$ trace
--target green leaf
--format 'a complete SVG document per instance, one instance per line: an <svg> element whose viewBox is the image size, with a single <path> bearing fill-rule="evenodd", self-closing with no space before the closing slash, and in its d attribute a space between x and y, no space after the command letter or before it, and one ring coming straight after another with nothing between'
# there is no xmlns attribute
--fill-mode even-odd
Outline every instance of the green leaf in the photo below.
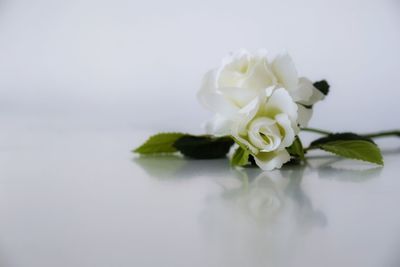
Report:
<svg viewBox="0 0 400 267"><path fill-rule="evenodd" d="M329 89L330 87L326 80L320 80L322 81L318 81L313 84L315 88L316 88L326 96L329 92Z"/></svg>
<svg viewBox="0 0 400 267"><path fill-rule="evenodd" d="M348 158L361 160L369 162L378 164L379 165L383 165L383 161L381 153L378 147L370 142L362 140L355 140L349 141L343 140L345 141L335 141L320 145L320 148L324 150L338 155L344 157Z"/></svg>
<svg viewBox="0 0 400 267"><path fill-rule="evenodd" d="M249 159L250 153L245 149L240 146L235 150L235 151L231 159L231 164L234 166L244 166L248 164L249 163Z"/></svg>
<svg viewBox="0 0 400 267"><path fill-rule="evenodd" d="M141 154L149 154L168 153L172 153L177 151L177 149L173 146L176 141L180 138L186 135L182 133L160 133L150 137L147 141L133 151L133 152Z"/></svg>
<svg viewBox="0 0 400 267"><path fill-rule="evenodd" d="M199 136L185 135L180 138L174 143L174 147L178 150L184 155L191 158L200 159L209 159L220 158L225 157L228 152L230 148L234 143L233 139L229 137L219 137L203 136Z"/></svg>
<svg viewBox="0 0 400 267"><path fill-rule="evenodd" d="M296 158L303 160L305 159L304 155L304 151L302 143L299 137L297 135L292 145L286 148L290 155Z"/></svg>
<svg viewBox="0 0 400 267"><path fill-rule="evenodd" d="M383 165L383 161L381 153L378 147L371 139L351 133L341 133L337 134L333 134L316 140L310 144L310 148L318 148L331 153L347 158L360 160L369 162L374 163L379 165Z"/></svg>

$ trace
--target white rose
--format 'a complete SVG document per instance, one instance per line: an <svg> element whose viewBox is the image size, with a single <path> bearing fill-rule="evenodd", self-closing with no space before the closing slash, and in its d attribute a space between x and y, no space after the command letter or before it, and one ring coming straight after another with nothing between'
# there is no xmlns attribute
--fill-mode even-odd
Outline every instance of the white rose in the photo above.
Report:
<svg viewBox="0 0 400 267"><path fill-rule="evenodd" d="M209 122L206 128L209 133L220 135L228 134L230 132L229 125L229 119L261 93L259 92L271 86L276 86L284 88L291 96L298 106L298 117L297 122L302 126L306 126L312 114L312 109L307 107L322 99L324 95L313 86L312 82L303 77L299 78L295 67L289 55L285 54L278 56L270 62L267 57L265 51L260 51L254 55L244 50L241 50L226 57L219 68L211 70L205 75L201 89L198 94L199 101L207 108L216 114L213 120Z"/></svg>
<svg viewBox="0 0 400 267"><path fill-rule="evenodd" d="M286 162L290 160L290 155L285 148L292 144L299 131L297 124L298 110L297 106L285 88L279 88L269 87L262 92L248 104L239 111L230 123L230 133L235 139L239 143L249 149L254 158L257 165L264 170L271 170L275 168L279 168Z"/></svg>

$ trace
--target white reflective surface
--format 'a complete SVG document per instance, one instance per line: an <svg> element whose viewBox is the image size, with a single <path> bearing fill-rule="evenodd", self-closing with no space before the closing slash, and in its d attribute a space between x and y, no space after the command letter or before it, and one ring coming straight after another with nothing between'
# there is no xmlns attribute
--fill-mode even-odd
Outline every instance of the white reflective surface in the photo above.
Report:
<svg viewBox="0 0 400 267"><path fill-rule="evenodd" d="M398 140L393 139L383 143L385 162L385 168L338 160L333 157L314 156L307 167L290 167L278 171L262 173L258 169L232 170L226 160L199 161L185 160L178 157L139 158L132 155L130 149L142 142L149 133L130 131L15 130L1 133L0 164L0 267L133 266L365 266L400 266L400 218L398 210L400 199L400 184L398 163L400 156ZM384 147L395 147L389 150Z"/></svg>

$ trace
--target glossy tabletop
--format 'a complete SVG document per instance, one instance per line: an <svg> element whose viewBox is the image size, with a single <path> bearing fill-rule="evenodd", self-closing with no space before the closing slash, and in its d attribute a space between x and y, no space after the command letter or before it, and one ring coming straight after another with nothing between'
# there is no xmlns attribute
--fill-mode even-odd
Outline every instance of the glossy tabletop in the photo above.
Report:
<svg viewBox="0 0 400 267"><path fill-rule="evenodd" d="M386 166L381 168L366 164L342 160L321 154L314 154L306 166L293 166L270 172L262 172L255 168L238 170L230 168L228 160L186 160L176 156L154 157L136 157L129 151L144 140L149 133L130 130L64 131L52 130L13 131L3 132L0 152L0 267L133 266L352 266L375 267L400 265L400 217L399 213L400 193L399 164L400 154L398 140L387 140L382 144Z"/></svg>

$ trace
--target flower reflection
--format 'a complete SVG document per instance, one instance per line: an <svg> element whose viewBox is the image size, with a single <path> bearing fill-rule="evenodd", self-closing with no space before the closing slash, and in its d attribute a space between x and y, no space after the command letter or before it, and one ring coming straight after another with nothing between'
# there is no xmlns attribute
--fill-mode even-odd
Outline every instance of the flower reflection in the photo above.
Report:
<svg viewBox="0 0 400 267"><path fill-rule="evenodd" d="M279 188L278 182L273 182L266 173L262 173L253 179L249 179L247 172L243 171L239 172L236 174L238 175L241 183L238 188L225 188L221 194L221 198L220 200L225 201L230 205L236 208L240 209L240 211L250 216L259 221L267 221L272 220L280 211L284 205L284 197L282 196L282 192ZM209 198L211 202L219 200L219 196Z"/></svg>
<svg viewBox="0 0 400 267"><path fill-rule="evenodd" d="M260 225L265 225L277 223L285 216L288 216L288 212L294 216L292 220L300 223L305 227L317 225L322 226L326 223L326 219L322 212L314 209L310 200L304 192L301 186L301 182L304 171L304 167L295 168L295 169L273 172L259 172L253 169L235 170L234 176L237 181L235 184L227 178L218 180L222 188L222 193L209 196L207 200L208 204L207 207L218 206L232 213L238 213L242 216L250 219Z"/></svg>
<svg viewBox="0 0 400 267"><path fill-rule="evenodd" d="M314 208L311 201L303 190L301 185L303 174L307 169L302 167L282 171L268 172L260 172L254 169L246 169L234 172L234 178L222 178L217 181L222 187L221 192L208 196L205 207L200 217L200 221L209 244L220 253L217 258L222 261L219 266L242 266L242 254L252 261L244 264L247 266L285 266L290 264L291 259L286 256L295 251L304 241L304 237L316 229L323 227L327 221L325 215L319 210Z"/></svg>
<svg viewBox="0 0 400 267"><path fill-rule="evenodd" d="M329 185L337 186L346 182L365 182L380 176L381 168L375 168L375 166L341 160L328 156L309 158L307 166L286 166L282 169L270 172L261 172L258 168L230 169L226 159L209 161L205 160L186 160L177 156L168 157L140 157L133 160L142 167L146 174L160 181L172 182L179 186L186 186L200 195L200 206L194 203L188 203L195 210L194 214L199 214L193 230L202 241L197 240L211 264L205 266L253 266L297 266L301 255L315 255L322 243L330 242L328 224L332 215L331 204L328 198L324 198L324 192L329 192ZM189 215L182 213L182 218L190 220ZM182 196L183 201L189 199Z"/></svg>
<svg viewBox="0 0 400 267"><path fill-rule="evenodd" d="M136 158L135 162L140 165L147 174L159 180L175 182L177 186L202 187L196 192L204 192L204 201L201 199L198 224L200 231L198 236L202 238L206 254L215 266L298 266L296 259L301 258L300 254L315 253L322 239L327 242L325 235L329 218L321 208L330 206L321 200L326 189L319 190L320 185L366 181L380 175L380 169L370 165L357 165L343 161L339 161L333 157L317 157L311 158L306 166L286 166L282 169L270 172L262 172L256 168L235 169L229 168L226 159L209 161L205 160L188 160L175 156L161 158L147 157ZM192 203L194 210L199 207ZM182 214L182 218L186 218L187 214ZM194 227L196 234L198 229Z"/></svg>

